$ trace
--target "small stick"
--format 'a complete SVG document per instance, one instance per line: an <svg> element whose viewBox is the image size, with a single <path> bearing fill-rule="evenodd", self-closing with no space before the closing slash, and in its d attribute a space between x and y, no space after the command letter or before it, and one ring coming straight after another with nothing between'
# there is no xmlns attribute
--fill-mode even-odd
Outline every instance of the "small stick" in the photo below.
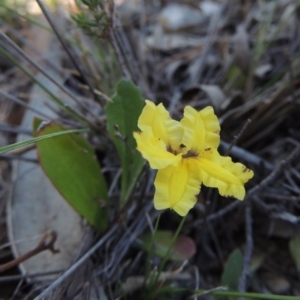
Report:
<svg viewBox="0 0 300 300"><path fill-rule="evenodd" d="M36 159L26 157L22 156L7 154L0 154L0 159L13 160L17 159L17 160L29 162L33 163L37 163L40 162Z"/></svg>
<svg viewBox="0 0 300 300"><path fill-rule="evenodd" d="M227 154L227 152L231 152L231 155L242 159L247 162L257 166L257 167L261 167L261 163L268 171L273 171L275 168L275 166L262 158L244 149L237 146L232 146L232 147L229 151L230 146L231 145L223 141L221 141L220 145L224 150Z"/></svg>
<svg viewBox="0 0 300 300"><path fill-rule="evenodd" d="M58 286L68 277L92 255L94 254L97 249L105 243L110 236L112 236L118 227L116 223L111 229L111 230L104 235L96 244L92 247L75 263L68 269L57 279L41 293L41 294L34 298L34 300L41 300Z"/></svg>
<svg viewBox="0 0 300 300"><path fill-rule="evenodd" d="M52 118L46 114L41 111L37 109L33 106L20 99L13 95L5 92L6 91L0 90L0 95L22 106L29 109L30 110L34 112L48 120L51 120Z"/></svg>
<svg viewBox="0 0 300 300"><path fill-rule="evenodd" d="M244 255L243 270L239 280L238 289L239 292L245 292L246 290L247 284L247 280L250 274L250 267L253 250L253 240L252 219L252 209L250 203L247 203L247 206L245 212L246 237L246 246Z"/></svg>
<svg viewBox="0 0 300 300"><path fill-rule="evenodd" d="M62 273L65 270L61 269L60 270L56 270L52 271L35 273L29 274L18 275L2 276L0 278L0 283L18 281L23 280L28 278L32 278L39 277L48 276L50 275Z"/></svg>
<svg viewBox="0 0 300 300"><path fill-rule="evenodd" d="M12 133L21 133L30 136L32 136L32 131L27 129L20 126L8 124L9 123L4 123L0 122L0 131Z"/></svg>
<svg viewBox="0 0 300 300"><path fill-rule="evenodd" d="M233 147L234 146L235 146L237 142L244 132L249 125L250 125L251 121L252 120L248 119L240 131L235 137L234 135L234 138L230 145L225 154L225 156L228 156L231 151Z"/></svg>
<svg viewBox="0 0 300 300"><path fill-rule="evenodd" d="M296 147L290 154L286 159L282 160L278 166L278 167L275 168L273 172L268 175L262 182L251 189L246 196L245 200L247 200L248 201L250 197L251 196L261 190L268 185L276 180L281 172L285 167L289 165L292 160L299 155L300 151L300 147Z"/></svg>
<svg viewBox="0 0 300 300"><path fill-rule="evenodd" d="M46 8L41 0L36 0L39 6L52 29L58 39L72 62L74 66L87 85L88 85L90 90L93 95L95 100L102 106L101 102L98 101L98 97L97 96L94 92L94 90L91 84L84 73L80 66L77 62L73 55L71 53L65 40L63 39L61 34L52 20Z"/></svg>
<svg viewBox="0 0 300 300"><path fill-rule="evenodd" d="M89 113L94 117L98 117L97 116L93 111L88 109L84 104L83 102L78 99L63 85L55 79L41 66L34 60L27 55L24 51L2 32L0 30L0 36L4 41L7 44L11 47L24 59L33 66L48 79L57 86L67 95L72 99L83 109ZM28 105L30 104L24 103L20 105Z"/></svg>
<svg viewBox="0 0 300 300"><path fill-rule="evenodd" d="M120 50L117 39L116 40L115 29L115 18L114 1L108 1L107 4L107 8L109 15L108 19L109 23L109 39L114 50L118 61L121 67L122 72L124 76L128 79L132 80L132 77L124 58Z"/></svg>
<svg viewBox="0 0 300 300"><path fill-rule="evenodd" d="M233 202L217 212L212 214L207 217L207 221L214 221L226 215L233 210L250 199L250 197L254 195L276 180L284 167L286 167L293 159L299 155L300 151L300 147L296 147L286 159L281 161L279 165L260 183L255 186L251 189L248 192L243 202L238 200ZM198 220L192 223L192 227L198 226L203 223L203 220Z"/></svg>
<svg viewBox="0 0 300 300"><path fill-rule="evenodd" d="M199 288L200 283L199 285L200 280L199 271L197 266L194 266L195 279L196 287L195 285L195 290L198 290ZM194 300L197 300L197 296L194 296Z"/></svg>
<svg viewBox="0 0 300 300"><path fill-rule="evenodd" d="M45 233L37 247L21 256L7 263L0 265L0 273L6 270L16 266L30 258L43 251L48 250L49 250L54 254L59 252L60 251L54 248L54 244L57 238L57 233L53 231ZM50 236L50 239L47 243L46 239Z"/></svg>

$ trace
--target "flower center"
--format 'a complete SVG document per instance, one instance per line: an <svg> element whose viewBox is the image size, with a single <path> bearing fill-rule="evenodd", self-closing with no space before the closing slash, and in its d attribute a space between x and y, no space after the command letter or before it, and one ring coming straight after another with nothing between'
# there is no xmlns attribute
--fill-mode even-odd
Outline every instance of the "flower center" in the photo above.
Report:
<svg viewBox="0 0 300 300"><path fill-rule="evenodd" d="M179 144L181 145L179 147L181 151L179 152L183 153L182 158L196 157L200 155L196 152L196 151L192 149L188 151L185 153L184 154L186 146L183 144ZM170 145L167 146L167 151L175 155L179 154L178 153L178 151L172 149Z"/></svg>
<svg viewBox="0 0 300 300"><path fill-rule="evenodd" d="M200 156L199 155L195 150L192 149L190 150L185 154L181 157L183 158L196 157Z"/></svg>

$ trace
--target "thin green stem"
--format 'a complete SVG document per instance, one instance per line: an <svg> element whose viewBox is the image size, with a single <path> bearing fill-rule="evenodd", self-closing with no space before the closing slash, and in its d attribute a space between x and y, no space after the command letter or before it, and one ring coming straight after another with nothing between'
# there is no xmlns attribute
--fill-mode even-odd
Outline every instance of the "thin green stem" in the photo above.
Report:
<svg viewBox="0 0 300 300"><path fill-rule="evenodd" d="M186 219L186 215L185 217L183 217L178 227L174 236L173 237L167 252L161 264L160 265L155 277L154 276L154 280L153 284L149 284L150 290L154 291L151 293L149 298L154 298L154 297L153 292L155 294L157 292L155 288L159 280L161 273L164 268L167 261L168 260L175 243L182 228L185 220Z"/></svg>
<svg viewBox="0 0 300 300"><path fill-rule="evenodd" d="M230 291L219 291L211 293L214 295L224 296L237 297L235 298L242 297L246 298L259 299L282 300L300 300L300 298L299 296L295 296L275 295L270 294L254 293L245 293Z"/></svg>
<svg viewBox="0 0 300 300"><path fill-rule="evenodd" d="M154 230L151 241L150 246L150 248L147 257L146 265L145 282L147 282L150 272L150 260L153 254L154 246L154 244L158 227L159 226L160 218L161 215L159 214L156 220Z"/></svg>
<svg viewBox="0 0 300 300"><path fill-rule="evenodd" d="M170 245L166 254L164 257L163 261L160 266L158 270L157 277L156 279L158 280L162 271L164 268L167 261L168 260L175 243L182 228L186 218L186 217L187 216L183 217L176 231L175 235L174 235Z"/></svg>
<svg viewBox="0 0 300 300"><path fill-rule="evenodd" d="M82 133L90 131L90 129L89 128L86 128L82 129L75 129L62 131L45 135L37 137L23 141L12 144L6 146L0 147L0 153L4 153L15 149L21 148L30 144L31 144L47 139L63 135L74 133Z"/></svg>

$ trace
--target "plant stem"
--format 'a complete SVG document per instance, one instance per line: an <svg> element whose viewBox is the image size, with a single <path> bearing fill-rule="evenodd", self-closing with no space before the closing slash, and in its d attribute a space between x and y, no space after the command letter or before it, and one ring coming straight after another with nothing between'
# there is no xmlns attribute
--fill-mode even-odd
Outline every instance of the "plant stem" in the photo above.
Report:
<svg viewBox="0 0 300 300"><path fill-rule="evenodd" d="M182 219L171 242L167 252L161 264L160 265L155 277L154 278L154 283L149 285L150 290L153 290L155 294L156 292L155 286L157 285L157 284L159 280L161 273L164 268L167 261L169 257L180 232L183 226L186 216L182 218ZM150 294L150 299L153 299L154 297L153 293Z"/></svg>
<svg viewBox="0 0 300 300"><path fill-rule="evenodd" d="M37 247L21 256L7 263L0 265L0 272L6 271L7 270L18 265L23 262L36 255L43 251L48 250L55 254L59 252L60 251L54 248L54 244L57 238L57 236L56 232L52 231L53 232L49 232L45 233Z"/></svg>
<svg viewBox="0 0 300 300"><path fill-rule="evenodd" d="M299 296L295 296L275 295L270 294L254 293L245 293L230 291L220 291L212 293L214 295L236 297L242 297L247 298L258 299L263 300L261 299L280 300L300 300L300 298Z"/></svg>

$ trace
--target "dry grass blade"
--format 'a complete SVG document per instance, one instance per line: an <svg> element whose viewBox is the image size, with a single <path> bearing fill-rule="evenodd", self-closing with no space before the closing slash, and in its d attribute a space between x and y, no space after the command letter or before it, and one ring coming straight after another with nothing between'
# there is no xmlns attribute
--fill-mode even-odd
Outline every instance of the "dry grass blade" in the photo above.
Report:
<svg viewBox="0 0 300 300"><path fill-rule="evenodd" d="M43 54L32 39L34 27L30 22L36 18L23 11L6 10L1 15L4 5L0 5L1 28L0 37L0 88L1 104L0 117L1 145L14 140L16 134L30 134L31 130L19 124L24 109L45 118L78 128L79 123L91 129L85 136L94 148L108 187L109 226L106 232L101 235L90 228L84 236L70 266L59 274L50 283L41 272L0 277L0 282L16 281L11 297L33 299L149 299L155 293L157 299L184 299L188 297L208 299L213 292L222 292L221 282L228 259L236 249L239 254L240 271L234 284L237 297L244 297L240 292L253 291L258 298L265 292L277 299L299 295L300 287L297 269L289 251L288 244L299 235L300 207L299 203L300 165L299 96L300 58L299 6L294 0L262 1L148 1L78 0L71 8L62 6L59 15L46 1L36 0L48 23L45 27L54 33L58 51L51 51L55 59ZM145 166L124 208L119 209L122 169L117 153L107 131L104 106L114 99L115 87L122 75L131 80L141 89L143 97L165 105L173 119L180 120L187 104L199 110L207 106L212 106L221 123L220 153L231 156L234 162L241 162L254 171L255 176L246 186L247 193L243 202L221 197L214 189L203 187L194 208L190 212L182 229L185 236L192 240L197 250L180 274L174 274L169 270L177 270L179 265L171 259L166 261L153 251L146 252L142 247L143 235L154 230L152 224L158 213L153 209L154 180L157 173ZM7 189L2 163L7 164L7 160L17 159L30 163L37 161L20 152L1 156L0 195ZM157 230L175 231L180 221L173 211L165 210ZM46 102L47 112L30 103L32 97ZM119 130L121 141L128 144L123 133ZM154 282L154 276L158 280L150 292L149 284ZM222 297L236 297L228 291ZM194 288L204 293L194 295ZM4 246L13 241L2 240L0 236ZM0 248L7 256L7 248ZM4 209L0 200L0 213ZM161 276L157 276L157 270L161 270ZM53 102L48 102L49 94Z"/></svg>

